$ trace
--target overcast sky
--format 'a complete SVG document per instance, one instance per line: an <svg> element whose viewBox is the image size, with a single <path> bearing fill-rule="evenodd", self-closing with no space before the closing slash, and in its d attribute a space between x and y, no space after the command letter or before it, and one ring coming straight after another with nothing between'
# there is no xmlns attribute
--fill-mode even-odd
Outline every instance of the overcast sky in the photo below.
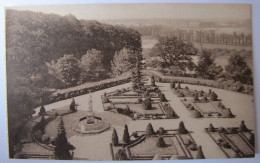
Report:
<svg viewBox="0 0 260 163"><path fill-rule="evenodd" d="M99 20L110 19L134 19L141 18L139 19L154 18L188 18L217 19L221 19L225 18L230 19L251 19L251 6L247 4L99 4L97 5L90 4L86 5L78 5L46 6L39 6L17 7L12 9L38 11L46 13L55 13L60 15L64 15L71 14L75 16L80 19L95 19Z"/></svg>

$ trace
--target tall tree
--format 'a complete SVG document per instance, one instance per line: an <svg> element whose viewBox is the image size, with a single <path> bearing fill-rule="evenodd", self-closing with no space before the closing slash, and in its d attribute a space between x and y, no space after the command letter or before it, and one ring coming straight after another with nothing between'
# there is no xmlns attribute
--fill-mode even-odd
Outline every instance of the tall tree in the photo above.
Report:
<svg viewBox="0 0 260 163"><path fill-rule="evenodd" d="M118 145L118 137L117 133L115 129L113 129L112 138L112 144L114 145Z"/></svg>
<svg viewBox="0 0 260 163"><path fill-rule="evenodd" d="M189 43L185 43L182 41L177 39L177 37L174 37L166 36L160 38L158 43L155 45L158 50L157 50L163 60L162 65L163 68L167 68L174 67L184 71L186 71L186 69L193 70L194 68L194 64L192 60L192 56L197 54L197 50L198 49L194 48L193 44Z"/></svg>
<svg viewBox="0 0 260 163"><path fill-rule="evenodd" d="M54 149L54 154L57 159L62 160L70 160L72 159L72 155L71 155L69 150L73 149L72 146L73 145L70 145L67 139L63 121L62 117L58 117L58 122L57 127L58 133L57 131L57 136L55 145L56 145Z"/></svg>
<svg viewBox="0 0 260 163"><path fill-rule="evenodd" d="M127 144L130 143L130 138L127 125L125 125L125 127L123 135L123 142Z"/></svg>
<svg viewBox="0 0 260 163"><path fill-rule="evenodd" d="M138 91L139 91L139 92L143 90L144 83L143 85L142 78L143 76L141 71L142 67L142 62L140 61L140 57L137 56L136 59L136 66L133 70L132 73L132 86L133 90Z"/></svg>
<svg viewBox="0 0 260 163"><path fill-rule="evenodd" d="M209 50L202 49L202 50L198 57L199 58L198 63L196 70L196 71L200 77L208 79L215 79L223 72L223 68L219 65L217 66L215 62L215 58Z"/></svg>
<svg viewBox="0 0 260 163"><path fill-rule="evenodd" d="M243 84L251 84L253 83L252 72L251 70L245 61L245 59L240 55L233 55L229 58L228 63L228 64L225 68L226 71L228 76L229 77L234 80L237 81L241 82Z"/></svg>

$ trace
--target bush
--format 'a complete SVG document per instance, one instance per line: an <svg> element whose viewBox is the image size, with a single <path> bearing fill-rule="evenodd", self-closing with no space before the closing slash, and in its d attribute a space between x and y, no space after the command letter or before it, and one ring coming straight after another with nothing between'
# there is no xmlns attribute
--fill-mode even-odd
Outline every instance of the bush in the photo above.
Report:
<svg viewBox="0 0 260 163"><path fill-rule="evenodd" d="M200 112L196 110L195 109L192 113L193 117L196 118L201 118L202 116Z"/></svg>
<svg viewBox="0 0 260 163"><path fill-rule="evenodd" d="M126 105L125 110L126 115L127 114L131 114L131 111L128 105Z"/></svg>
<svg viewBox="0 0 260 163"><path fill-rule="evenodd" d="M222 142L221 145L222 146L225 148L231 148L231 145L230 144L226 142Z"/></svg>
<svg viewBox="0 0 260 163"><path fill-rule="evenodd" d="M198 94L195 94L193 97L193 99L195 102L199 101Z"/></svg>
<svg viewBox="0 0 260 163"><path fill-rule="evenodd" d="M166 147L165 141L164 141L163 137L158 137L156 144L157 147Z"/></svg>
<svg viewBox="0 0 260 163"><path fill-rule="evenodd" d="M138 97L138 103L142 103L142 101L143 101L141 97Z"/></svg>
<svg viewBox="0 0 260 163"><path fill-rule="evenodd" d="M158 131L159 134L161 135L167 132L165 130L163 127L160 127Z"/></svg>
<svg viewBox="0 0 260 163"><path fill-rule="evenodd" d="M39 115L45 115L46 114L46 110L44 106L42 105L40 108L40 110L38 114Z"/></svg>
<svg viewBox="0 0 260 163"><path fill-rule="evenodd" d="M185 127L183 122L182 120L179 124L178 131L178 133L183 134L188 134L188 131Z"/></svg>
<svg viewBox="0 0 260 163"><path fill-rule="evenodd" d="M108 97L106 96L104 96L102 100L103 105L105 103L109 103L110 101Z"/></svg>
<svg viewBox="0 0 260 163"><path fill-rule="evenodd" d="M173 80L170 85L171 88L175 88L175 82Z"/></svg>
<svg viewBox="0 0 260 163"><path fill-rule="evenodd" d="M111 105L104 105L104 111L108 111L112 109L110 106Z"/></svg>
<svg viewBox="0 0 260 163"><path fill-rule="evenodd" d="M150 100L147 99L143 101L143 108L146 110L151 110L152 108L152 104Z"/></svg>
<svg viewBox="0 0 260 163"><path fill-rule="evenodd" d="M182 92L178 93L177 97L178 96L179 97L185 97L185 96Z"/></svg>
<svg viewBox="0 0 260 163"><path fill-rule="evenodd" d="M183 141L184 145L188 145L192 144L192 143L191 139L185 138L187 139L183 139Z"/></svg>
<svg viewBox="0 0 260 163"><path fill-rule="evenodd" d="M215 92L211 92L211 93L209 97L210 100L213 101L217 101L218 96L217 95Z"/></svg>
<svg viewBox="0 0 260 163"><path fill-rule="evenodd" d="M152 123L149 123L146 128L146 134L149 135L153 135L155 133L152 125L150 124Z"/></svg>
<svg viewBox="0 0 260 163"><path fill-rule="evenodd" d="M124 150L123 149L119 149L115 155L115 160L128 160L127 156Z"/></svg>
<svg viewBox="0 0 260 163"><path fill-rule="evenodd" d="M207 102L208 100L206 96L203 96L202 98L202 102Z"/></svg>
<svg viewBox="0 0 260 163"><path fill-rule="evenodd" d="M171 107L164 107L165 114L167 118L172 118L177 117L176 113L174 111Z"/></svg>
<svg viewBox="0 0 260 163"><path fill-rule="evenodd" d="M177 88L177 89L181 89L181 85L179 81Z"/></svg>
<svg viewBox="0 0 260 163"><path fill-rule="evenodd" d="M114 146L118 145L118 137L117 133L115 129L113 129L112 138L112 143Z"/></svg>
<svg viewBox="0 0 260 163"><path fill-rule="evenodd" d="M167 102L167 100L164 94L161 94L160 99L161 102Z"/></svg>
<svg viewBox="0 0 260 163"><path fill-rule="evenodd" d="M196 144L190 144L189 147L190 150L195 151L198 149Z"/></svg>
<svg viewBox="0 0 260 163"><path fill-rule="evenodd" d="M248 130L244 122L245 121L241 121L241 123L239 127L239 131L243 132L247 132Z"/></svg>

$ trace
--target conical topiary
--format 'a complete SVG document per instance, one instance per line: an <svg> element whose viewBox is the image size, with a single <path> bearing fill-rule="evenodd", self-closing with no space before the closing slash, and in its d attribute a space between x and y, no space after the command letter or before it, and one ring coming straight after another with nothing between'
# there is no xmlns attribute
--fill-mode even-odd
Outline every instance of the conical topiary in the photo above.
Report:
<svg viewBox="0 0 260 163"><path fill-rule="evenodd" d="M146 128L146 134L149 135L153 135L155 133L153 127L151 123L149 123Z"/></svg>
<svg viewBox="0 0 260 163"><path fill-rule="evenodd" d="M73 98L70 105L70 110L72 111L76 111L76 106L75 99Z"/></svg>
<svg viewBox="0 0 260 163"><path fill-rule="evenodd" d="M208 130L210 132L214 132L215 130L212 124L210 124Z"/></svg>
<svg viewBox="0 0 260 163"><path fill-rule="evenodd" d="M202 147L200 145L198 148L198 152L196 156L196 159L205 159L205 157L202 151Z"/></svg>
<svg viewBox="0 0 260 163"><path fill-rule="evenodd" d="M177 88L177 89L181 89L181 85L179 81Z"/></svg>
<svg viewBox="0 0 260 163"><path fill-rule="evenodd" d="M188 134L188 131L185 127L183 122L182 120L179 124L178 131L178 133L183 134Z"/></svg>
<svg viewBox="0 0 260 163"><path fill-rule="evenodd" d="M118 137L117 133L115 129L113 129L112 138L112 143L114 146L118 145Z"/></svg>
<svg viewBox="0 0 260 163"><path fill-rule="evenodd" d="M235 117L234 116L229 108L228 110L227 108L226 113L226 117L231 118Z"/></svg>
<svg viewBox="0 0 260 163"><path fill-rule="evenodd" d="M175 88L175 82L173 80L170 85L171 88Z"/></svg>
<svg viewBox="0 0 260 163"><path fill-rule="evenodd" d="M202 102L207 102L208 100L206 96L203 96L202 98Z"/></svg>
<svg viewBox="0 0 260 163"><path fill-rule="evenodd" d="M201 118L202 116L202 115L198 110L194 110L192 113L193 117L196 118Z"/></svg>
<svg viewBox="0 0 260 163"><path fill-rule="evenodd" d="M193 99L195 102L199 101L198 94L196 94L198 93L194 94Z"/></svg>
<svg viewBox="0 0 260 163"><path fill-rule="evenodd" d="M128 105L126 105L125 109L125 113L128 114L132 113L131 112L131 111Z"/></svg>
<svg viewBox="0 0 260 163"><path fill-rule="evenodd" d="M239 131L241 132L245 132L248 131L248 130L244 122L245 121L241 121L241 123L239 127Z"/></svg>
<svg viewBox="0 0 260 163"><path fill-rule="evenodd" d="M160 97L160 101L163 102L167 102L167 100L164 94L162 93Z"/></svg>
<svg viewBox="0 0 260 163"><path fill-rule="evenodd" d="M123 142L126 144L130 143L130 138L127 125L125 125L125 127L123 135Z"/></svg>
<svg viewBox="0 0 260 163"><path fill-rule="evenodd" d="M209 100L212 101L216 101L218 97L216 93L215 92L211 92L209 96Z"/></svg>
<svg viewBox="0 0 260 163"><path fill-rule="evenodd" d="M156 146L159 147L165 147L166 145L164 140L163 137L160 136L160 138L159 136L156 142Z"/></svg>
<svg viewBox="0 0 260 163"><path fill-rule="evenodd" d="M165 133L166 132L164 128L162 127L160 127L158 131L159 134L161 135Z"/></svg>
<svg viewBox="0 0 260 163"><path fill-rule="evenodd" d="M38 114L41 115L42 115L46 114L46 110L44 106L42 105L40 108L40 110Z"/></svg>

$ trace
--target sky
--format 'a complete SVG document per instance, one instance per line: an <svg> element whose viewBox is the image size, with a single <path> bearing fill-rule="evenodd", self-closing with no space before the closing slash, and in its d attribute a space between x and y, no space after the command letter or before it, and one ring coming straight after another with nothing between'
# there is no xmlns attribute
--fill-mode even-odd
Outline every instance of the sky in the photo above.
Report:
<svg viewBox="0 0 260 163"><path fill-rule="evenodd" d="M67 5L38 6L31 6L15 7L11 9L20 10L26 10L37 11L45 13L53 13L61 15L66 15L71 14L75 16L79 19L94 19L98 20L117 19L148 19L157 18L188 19L192 18L209 19L251 19L251 6L248 4L186 4L176 3L174 4L101 4Z"/></svg>

